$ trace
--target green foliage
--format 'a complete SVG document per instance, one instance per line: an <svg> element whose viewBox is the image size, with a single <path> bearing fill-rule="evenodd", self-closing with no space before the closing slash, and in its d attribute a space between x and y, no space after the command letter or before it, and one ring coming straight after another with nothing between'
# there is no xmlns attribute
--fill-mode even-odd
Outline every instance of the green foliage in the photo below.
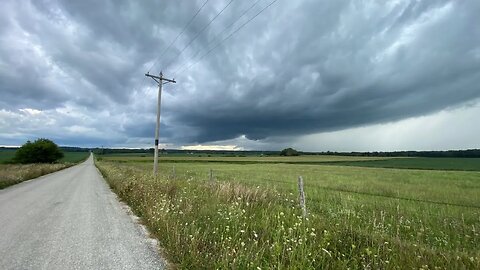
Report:
<svg viewBox="0 0 480 270"><path fill-rule="evenodd" d="M33 142L28 141L17 150L15 154L14 161L17 163L27 164L30 163L52 163L64 157L64 155L58 147L53 141L46 139L40 138Z"/></svg>
<svg viewBox="0 0 480 270"><path fill-rule="evenodd" d="M283 149L280 153L281 156L297 156L299 155L298 151L294 150L296 149L290 148L285 148L287 149Z"/></svg>

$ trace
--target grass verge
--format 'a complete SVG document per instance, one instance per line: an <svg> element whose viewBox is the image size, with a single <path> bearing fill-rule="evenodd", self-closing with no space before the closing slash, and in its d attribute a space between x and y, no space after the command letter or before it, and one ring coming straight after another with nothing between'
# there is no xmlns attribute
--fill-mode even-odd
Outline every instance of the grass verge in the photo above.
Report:
<svg viewBox="0 0 480 270"><path fill-rule="evenodd" d="M87 159L90 153L84 152L67 152L62 160L60 160L60 163L48 164L0 164L0 189L2 189L34 178L70 167Z"/></svg>
<svg viewBox="0 0 480 270"><path fill-rule="evenodd" d="M31 179L39 177L43 175L57 171L69 167L75 164L60 163L58 164L28 164L24 165L8 164L0 164L0 189Z"/></svg>

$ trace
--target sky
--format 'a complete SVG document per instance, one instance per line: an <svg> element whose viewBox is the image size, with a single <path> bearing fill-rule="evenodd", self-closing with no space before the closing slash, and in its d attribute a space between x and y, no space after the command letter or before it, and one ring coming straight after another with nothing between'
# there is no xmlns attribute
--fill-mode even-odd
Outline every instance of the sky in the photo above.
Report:
<svg viewBox="0 0 480 270"><path fill-rule="evenodd" d="M164 76L177 82L163 85L160 133L160 146L164 148L193 149L276 150L291 147L304 151L365 151L438 150L480 148L480 15L480 0L373 1L343 0L258 0L138 1L116 0L35 0L29 1L1 0L0 5L0 145L22 145L27 139L48 138L61 145L88 147L153 147L158 87L145 73L158 74L163 71Z"/></svg>

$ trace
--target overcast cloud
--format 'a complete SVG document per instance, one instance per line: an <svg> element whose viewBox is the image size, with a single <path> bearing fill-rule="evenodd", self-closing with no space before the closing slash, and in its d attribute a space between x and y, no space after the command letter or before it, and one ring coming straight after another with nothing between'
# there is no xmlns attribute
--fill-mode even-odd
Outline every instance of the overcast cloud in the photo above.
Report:
<svg viewBox="0 0 480 270"><path fill-rule="evenodd" d="M0 7L0 145L18 145L29 139L48 137L63 145L96 146L149 147L153 141L157 92L155 83L142 75L150 69L156 74L162 69L168 78L176 77L177 83L165 85L162 100L161 142L165 148L193 145L221 145L225 148L266 149L294 146L304 150L335 150L348 151L479 148L477 120L480 89L480 2L476 0L453 1L293 1L279 0L227 40L205 55L210 49L269 4L272 0L233 1L203 33L197 34L230 1L210 0L186 30L163 56L158 58L205 1L92 1L47 0L24 1L2 0ZM230 28L223 30L248 9L247 13ZM194 42L182 51L194 36Z"/></svg>

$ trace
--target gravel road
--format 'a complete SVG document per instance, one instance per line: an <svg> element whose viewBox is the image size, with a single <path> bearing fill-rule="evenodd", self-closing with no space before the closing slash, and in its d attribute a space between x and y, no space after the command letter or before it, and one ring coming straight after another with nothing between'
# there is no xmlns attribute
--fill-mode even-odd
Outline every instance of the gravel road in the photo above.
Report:
<svg viewBox="0 0 480 270"><path fill-rule="evenodd" d="M29 181L18 184L0 191L0 269L165 269L165 261L159 256L152 240L147 237L143 229L132 218L110 190L94 165L92 155L86 161L73 167Z"/></svg>

